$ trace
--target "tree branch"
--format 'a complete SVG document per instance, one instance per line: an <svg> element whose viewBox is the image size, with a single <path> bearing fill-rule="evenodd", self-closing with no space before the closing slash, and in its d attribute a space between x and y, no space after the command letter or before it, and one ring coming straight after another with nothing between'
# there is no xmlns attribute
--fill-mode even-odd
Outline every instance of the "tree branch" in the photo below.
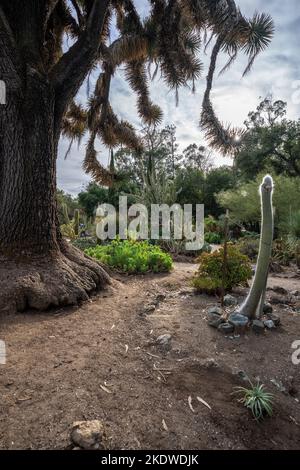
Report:
<svg viewBox="0 0 300 470"><path fill-rule="evenodd" d="M18 55L17 50L12 32L8 22L1 6L0 7L0 50L1 54L0 67L0 77L11 89L15 89L19 88L21 84L20 71L21 66L17 59Z"/></svg>
<svg viewBox="0 0 300 470"><path fill-rule="evenodd" d="M53 68L51 72L51 77L56 93L56 118L57 126L59 126L63 115L70 101L76 94L86 76L96 57L100 44L100 38L110 0L94 0L93 6L89 15L85 29L75 44L67 51Z"/></svg>

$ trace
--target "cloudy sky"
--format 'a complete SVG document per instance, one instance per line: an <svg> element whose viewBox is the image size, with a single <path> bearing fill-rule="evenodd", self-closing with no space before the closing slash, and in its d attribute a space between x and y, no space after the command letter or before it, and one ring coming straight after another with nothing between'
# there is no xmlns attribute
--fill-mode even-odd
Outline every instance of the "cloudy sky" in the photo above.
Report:
<svg viewBox="0 0 300 470"><path fill-rule="evenodd" d="M300 118L300 61L298 53L300 38L300 5L299 0L289 0L285 2L281 0L236 0L245 16L251 16L256 9L260 12L265 11L271 14L274 20L276 29L275 36L267 51L261 54L256 61L251 73L242 79L242 74L247 60L241 55L230 70L220 77L216 76L212 98L217 114L222 121L241 126L250 110L254 110L259 102L259 97L265 97L268 93L272 93L275 99L281 99L288 102L288 117L292 119ZM177 139L181 149L192 143L204 143L203 136L198 125L207 68L208 58L204 58L206 69L198 83L196 93L192 94L187 88L179 91L179 105L176 106L174 94L168 91L162 80L157 79L151 86L151 94L153 101L160 105L164 113L164 120L163 125L174 123L177 127ZM81 167L85 149L84 142L78 150L76 144L66 161L64 155L68 146L67 142L62 139L60 145L58 163L58 187L74 195L84 188L90 180L89 176L84 173ZM127 119L139 128L140 124L135 107L135 98L124 78L120 69L113 79L110 98L113 108L121 118ZM147 0L136 0L136 4L142 14L146 14L147 8ZM98 145L99 157L102 162L106 162L108 150ZM218 165L231 162L217 155L214 163ZM84 101L86 97L86 85L80 92L80 100ZM220 68L225 64L221 57L219 63ZM92 78L92 83L96 78L96 73Z"/></svg>

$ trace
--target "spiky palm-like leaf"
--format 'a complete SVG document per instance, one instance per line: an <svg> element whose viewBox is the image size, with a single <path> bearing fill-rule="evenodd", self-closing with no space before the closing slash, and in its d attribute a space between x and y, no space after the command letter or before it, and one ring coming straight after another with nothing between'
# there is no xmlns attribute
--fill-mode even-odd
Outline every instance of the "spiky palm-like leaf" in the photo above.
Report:
<svg viewBox="0 0 300 470"><path fill-rule="evenodd" d="M103 176L107 181L107 175L98 164L94 147L96 138L100 139L104 144L112 148L121 144L138 149L142 146L139 138L131 125L123 119L119 119L111 107L110 98L111 83L118 68L124 68L126 79L137 96L137 110L143 125L155 126L162 121L162 113L158 105L151 100L149 89L149 69L153 79L160 72L162 78L169 88L175 91L177 97L179 87L188 86L194 90L196 82L201 78L203 67L200 52L207 49L210 41L216 42L211 53L206 90L202 104L201 125L211 146L224 154L234 153L239 141L243 136L243 131L222 124L216 116L210 96L220 50L227 55L228 59L220 73L224 73L233 63L240 52L249 57L245 73L249 72L257 55L263 51L271 41L274 31L273 22L269 15L262 13L255 13L251 19L245 18L234 0L149 0L149 12L146 18L141 17L137 8L137 2L133 0L110 0L106 8L101 34L93 38L94 43L89 43L97 13L92 10L97 0L48 0L43 30L45 35L40 40L42 68L54 75L63 54L63 41L66 33L74 43L78 42L78 51L84 51L79 46L84 43L86 53L97 43L97 47L89 68L89 72L99 70L99 76L92 94L88 102L88 109L75 109L72 100L62 95L61 99L71 103L63 119L62 130L64 136L80 142L85 132L89 132L90 136L85 165L98 179ZM8 0L4 0L6 15L11 14ZM113 29L113 40L109 37ZM154 74L150 67L154 63Z"/></svg>

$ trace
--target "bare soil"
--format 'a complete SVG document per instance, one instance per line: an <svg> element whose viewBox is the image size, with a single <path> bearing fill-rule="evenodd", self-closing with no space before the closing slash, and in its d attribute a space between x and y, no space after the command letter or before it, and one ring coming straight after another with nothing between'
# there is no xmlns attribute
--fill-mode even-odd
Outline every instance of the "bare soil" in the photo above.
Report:
<svg viewBox="0 0 300 470"><path fill-rule="evenodd" d="M176 263L172 274L124 277L119 275L108 289L77 308L54 310L50 312L2 315L0 319L0 339L5 340L7 349L7 365L0 365L0 449L71 449L70 429L73 422L79 420L100 419L105 424L111 449L298 449L300 440L300 366L293 365L291 358L293 341L300 340L300 314L287 307L276 306L275 311L281 318L282 326L259 337L250 331L242 336L225 337L205 323L207 307L216 304L216 299L203 295L195 295L188 286L196 266L189 263ZM258 377L275 396L274 416L258 424L232 393L234 386L244 384L242 370L253 380ZM300 280L296 278L271 277L268 285L280 285L291 290L300 288ZM155 338L164 333L171 333L170 349L158 345ZM197 400L198 395L210 405L211 410ZM272 381L285 388L283 393ZM245 295L245 290L235 294ZM193 410L189 407L189 396Z"/></svg>

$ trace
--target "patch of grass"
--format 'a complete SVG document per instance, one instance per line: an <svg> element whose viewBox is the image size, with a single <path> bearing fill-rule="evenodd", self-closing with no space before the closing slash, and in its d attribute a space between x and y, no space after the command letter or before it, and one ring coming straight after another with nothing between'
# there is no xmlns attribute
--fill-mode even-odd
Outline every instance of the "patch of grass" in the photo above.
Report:
<svg viewBox="0 0 300 470"><path fill-rule="evenodd" d="M169 272L172 268L172 259L170 255L164 252L157 246L149 244L148 241L124 240L117 239L106 245L97 245L96 247L86 248L85 253L90 256L97 259L110 267L117 268L125 272L131 273L162 272Z"/></svg>
<svg viewBox="0 0 300 470"><path fill-rule="evenodd" d="M237 400L241 403L252 412L253 417L258 421L259 421L265 418L265 416L272 416L273 412L273 394L266 392L264 384L256 383L258 384L254 385L250 382L251 388L241 387L235 387L235 391L233 393L239 394L242 396Z"/></svg>

